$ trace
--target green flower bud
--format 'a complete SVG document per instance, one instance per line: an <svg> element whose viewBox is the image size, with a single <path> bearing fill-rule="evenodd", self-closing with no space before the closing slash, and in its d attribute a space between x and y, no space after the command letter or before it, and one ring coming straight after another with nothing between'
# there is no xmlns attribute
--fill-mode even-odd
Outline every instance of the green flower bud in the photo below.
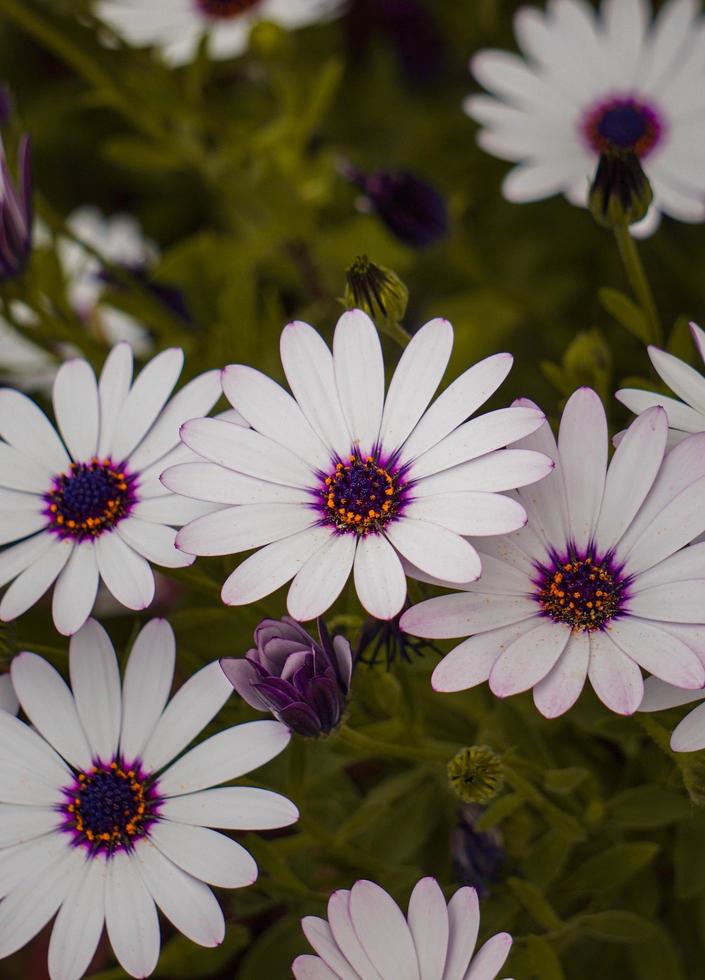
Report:
<svg viewBox="0 0 705 980"><path fill-rule="evenodd" d="M642 219L646 214L653 198L651 187L635 152L622 150L611 150L602 152L589 194L589 207L594 218L601 225L609 228L632 224Z"/></svg>
<svg viewBox="0 0 705 980"><path fill-rule="evenodd" d="M347 309L359 309L367 313L380 329L386 332L396 333L406 312L408 300L408 289L397 275L391 270L375 264L364 255L357 258L346 272L346 286L343 302Z"/></svg>
<svg viewBox="0 0 705 980"><path fill-rule="evenodd" d="M449 782L456 795L465 803L485 803L492 799L503 787L503 760L487 746L472 746L461 749L448 763L447 770Z"/></svg>

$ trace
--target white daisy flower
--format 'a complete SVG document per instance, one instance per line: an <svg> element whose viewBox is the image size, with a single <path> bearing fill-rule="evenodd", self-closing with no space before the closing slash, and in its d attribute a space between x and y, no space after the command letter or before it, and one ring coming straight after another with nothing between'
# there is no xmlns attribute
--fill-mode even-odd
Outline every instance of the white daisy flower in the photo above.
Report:
<svg viewBox="0 0 705 980"><path fill-rule="evenodd" d="M449 980L494 980L505 963L513 940L508 933L499 933L489 939L475 953L480 921L478 896L474 888L461 887L447 904L437 880L427 876L417 883L411 895L406 918L391 896L377 884L366 880L358 880L351 889L335 891L329 900L327 920L311 916L302 919L303 931L319 956L301 955L292 964L295 980Z"/></svg>
<svg viewBox="0 0 705 980"><path fill-rule="evenodd" d="M403 614L402 629L425 638L468 637L436 667L431 681L437 691L459 691L489 680L492 692L501 698L532 688L535 704L546 717L558 716L575 704L587 677L604 705L621 715L636 712L644 693L641 668L669 682L691 690L705 685L705 545L684 547L705 529L705 434L692 436L666 454L667 419L661 407L651 408L629 426L608 467L608 433L604 409L596 393L582 388L571 396L562 416L557 446L548 424L522 445L545 452L556 460L556 470L542 482L517 494L530 516L526 527L502 539L488 539L480 545L484 576L461 592L424 601Z"/></svg>
<svg viewBox="0 0 705 980"><path fill-rule="evenodd" d="M216 946L224 939L223 913L208 884L230 889L254 883L258 868L249 853L235 841L208 828L255 830L285 827L298 819L296 807L286 798L266 790L240 786L212 788L261 766L284 750L291 735L276 721L255 721L222 731L175 759L222 707L232 690L217 662L204 667L186 682L167 705L174 669L174 635L166 620L152 620L142 629L133 646L121 687L117 661L110 639L98 622L91 620L71 639L69 665L73 694L56 670L36 654L24 652L12 661L12 677L19 700L32 728L6 712L0 712L0 936L0 957L8 956L29 942L57 912L49 945L48 964L51 980L78 980L89 966L104 927L119 964L133 977L147 977L157 965L160 946L157 906L178 930L200 946Z"/></svg>
<svg viewBox="0 0 705 980"><path fill-rule="evenodd" d="M100 0L96 7L97 15L129 43L136 46L157 46L168 64L181 65L190 62L203 35L209 33L209 50L212 57L222 59L233 57L243 52L247 47L251 27L258 20L270 20L287 29L295 29L333 17L343 9L343 0L162 0L158 3L150 3L145 0Z"/></svg>
<svg viewBox="0 0 705 980"><path fill-rule="evenodd" d="M674 445L693 433L705 432L705 377L695 369L675 356L650 345L648 353L654 368L663 381L681 400L653 392L637 389L621 389L614 396L637 415L656 405L661 406L667 414L669 429L669 445ZM699 355L705 362L705 332L692 322L690 328Z"/></svg>
<svg viewBox="0 0 705 980"><path fill-rule="evenodd" d="M521 7L514 17L515 34L522 56L499 50L483 50L471 59L471 71L492 96L476 95L465 100L464 110L482 126L477 143L490 154L518 163L505 178L502 191L509 201L526 202L562 193L575 205L586 206L589 187L600 153L609 148L635 151L652 185L654 200L647 217L633 227L643 234L652 233L662 212L684 222L705 221L705 130L702 119L705 79L705 22L697 0L666 0L652 24L649 0L603 0L599 14L584 0L548 0L545 12L533 7Z"/></svg>
<svg viewBox="0 0 705 980"><path fill-rule="evenodd" d="M643 700L639 707L639 712L655 712L688 704L705 699L705 690L696 691L684 689L667 683L655 677L646 679ZM700 704L685 716L674 729L670 742L671 749L676 752L690 752L702 750L705 746L705 704Z"/></svg>
<svg viewBox="0 0 705 980"><path fill-rule="evenodd" d="M11 389L0 389L0 544L16 543L0 553L0 586L12 581L0 604L0 620L13 620L36 602L55 581L52 616L59 632L70 635L83 625L93 606L100 579L119 602L131 609L144 609L152 602L155 581L149 562L168 567L184 567L194 560L174 547L175 527L211 508L168 493L157 477L166 464L194 457L179 442L179 426L189 417L209 411L221 393L219 371L210 371L192 380L168 402L183 365L183 351L176 349L165 350L149 362L132 384L132 349L124 342L111 350L97 383L91 366L81 358L63 363L56 376L52 398L59 435L43 413L27 396Z"/></svg>
<svg viewBox="0 0 705 980"><path fill-rule="evenodd" d="M226 580L221 594L226 604L241 605L261 599L294 578L288 594L288 611L299 622L319 616L335 601L353 570L357 594L368 613L381 619L392 619L402 608L406 594L406 581L400 555L432 574L463 583L479 576L481 568L476 549L460 535L502 534L524 525L526 516L523 506L500 492L541 479L553 463L538 452L504 451L503 447L536 430L545 418L536 407L510 407L467 420L503 382L513 364L510 354L497 354L470 368L428 407L448 363L453 341L452 325L438 318L422 327L404 351L385 397L383 355L377 331L365 313L354 311L343 314L335 330L333 354L313 327L299 321L286 326L281 337L281 359L294 398L266 376L248 366L232 365L223 370L223 392L252 428L248 429L211 419L190 420L182 429L182 440L205 462L169 468L161 479L174 492L229 505L222 510L188 525L178 535L176 546L193 555L222 555L260 548Z"/></svg>

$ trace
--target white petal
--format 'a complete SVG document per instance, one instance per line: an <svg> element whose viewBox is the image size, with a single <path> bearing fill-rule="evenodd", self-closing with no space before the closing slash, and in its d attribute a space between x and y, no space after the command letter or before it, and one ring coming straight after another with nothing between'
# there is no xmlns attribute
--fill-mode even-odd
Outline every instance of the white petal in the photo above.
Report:
<svg viewBox="0 0 705 980"><path fill-rule="evenodd" d="M302 919L302 928L309 942L322 959L316 962L326 964L324 969L329 971L316 973L317 967L313 967L313 972L302 971L296 972L296 960L294 964L294 973L296 977L330 977L334 980L359 980L359 975L351 966L337 945L329 925L325 920L312 916L307 916Z"/></svg>
<svg viewBox="0 0 705 980"><path fill-rule="evenodd" d="M343 954L356 971L358 976L371 980L380 980L380 975L371 962L363 947L351 920L350 909L350 892L346 890L338 890L331 895L328 904L328 921L335 941Z"/></svg>
<svg viewBox="0 0 705 980"><path fill-rule="evenodd" d="M501 492L541 481L553 470L554 463L548 456L525 449L500 449L425 478L414 484L414 493L416 497L443 492L453 492L467 490L483 492Z"/></svg>
<svg viewBox="0 0 705 980"><path fill-rule="evenodd" d="M22 451L0 441L0 486L15 490L41 494L46 493L50 488L53 471L45 464L32 459Z"/></svg>
<svg viewBox="0 0 705 980"><path fill-rule="evenodd" d="M102 626L94 620L88 620L81 630L72 637L69 648L69 664L71 683L77 711L94 756L106 762L112 761L117 749L120 730L121 708L120 680L116 656L110 639Z"/></svg>
<svg viewBox="0 0 705 980"><path fill-rule="evenodd" d="M312 526L320 520L320 514L311 506L295 504L252 504L228 508L200 517L181 529L176 538L179 549L191 554L202 555L225 555L260 547Z"/></svg>
<svg viewBox="0 0 705 980"><path fill-rule="evenodd" d="M385 620L391 619L399 613L404 603L407 591L406 578L398 555L382 534L372 534L361 538L356 549L354 568L354 581L357 594L365 610L374 617Z"/></svg>
<svg viewBox="0 0 705 980"><path fill-rule="evenodd" d="M499 933L491 938L479 949L472 962L464 980L494 980L507 959L512 943L512 937L507 933Z"/></svg>
<svg viewBox="0 0 705 980"><path fill-rule="evenodd" d="M309 503L312 497L308 491L275 483L270 483L237 473L216 464L203 462L181 464L171 467L163 473L161 478L163 485L176 493L189 497L226 504L281 503Z"/></svg>
<svg viewBox="0 0 705 980"><path fill-rule="evenodd" d="M636 594L647 588L674 582L705 578L705 541L681 549L640 574L629 583L629 594Z"/></svg>
<svg viewBox="0 0 705 980"><path fill-rule="evenodd" d="M537 604L529 598L486 595L479 593L457 593L423 601L405 612L400 623L402 629L414 635L429 638L454 638L482 632L517 623L537 615Z"/></svg>
<svg viewBox="0 0 705 980"><path fill-rule="evenodd" d="M665 584L642 590L628 599L628 609L631 614L650 620L660 620L666 623L672 622L681 623L702 623L702 611L705 600L705 580L696 580Z"/></svg>
<svg viewBox="0 0 705 980"><path fill-rule="evenodd" d="M17 700L9 673L0 675L0 710L8 712L15 715L20 704Z"/></svg>
<svg viewBox="0 0 705 980"><path fill-rule="evenodd" d="M257 866L253 858L240 844L226 836L204 827L173 823L167 820L161 820L150 826L149 837L163 854L189 874L212 885L225 888L238 888L253 884L257 878Z"/></svg>
<svg viewBox="0 0 705 980"><path fill-rule="evenodd" d="M656 677L649 677L644 683L644 696L638 710L644 712L659 711L691 703L705 698L705 691L698 691L682 689L665 682Z"/></svg>
<svg viewBox="0 0 705 980"><path fill-rule="evenodd" d="M398 521L389 524L386 530L386 536L394 547L406 558L418 567L432 575L454 582L463 583L471 581L479 577L481 570L480 560L473 546L458 535L439 525L429 523L425 521L403 518Z"/></svg>
<svg viewBox="0 0 705 980"><path fill-rule="evenodd" d="M11 669L14 687L23 709L34 726L49 743L75 768L86 770L92 765L93 755L80 720L73 697L67 685L55 669L46 661L34 653L24 652L13 658Z"/></svg>
<svg viewBox="0 0 705 980"><path fill-rule="evenodd" d="M671 748L677 752L686 752L697 751L705 747L705 705L699 705L684 718L676 727L671 738Z"/></svg>
<svg viewBox="0 0 705 980"><path fill-rule="evenodd" d="M384 398L384 364L378 332L369 317L361 310L353 310L343 314L338 321L334 334L333 349L333 359L336 387L352 442L364 454L370 453L377 441L382 417Z"/></svg>
<svg viewBox="0 0 705 980"><path fill-rule="evenodd" d="M590 650L590 660L588 670L588 677L599 699L611 710L619 714L628 715L636 711L643 697L643 681L641 673L636 663L615 645L606 632L597 630L589 634Z"/></svg>
<svg viewBox="0 0 705 980"><path fill-rule="evenodd" d="M371 881L362 880L355 883L350 894L350 914L355 930L366 953L383 980L419 980L418 963L412 936L402 912L388 893Z"/></svg>
<svg viewBox="0 0 705 980"><path fill-rule="evenodd" d="M47 517L44 512L46 504L39 498L33 494L17 494L12 500L8 500L8 496L12 491L0 491L0 544L12 543L33 534L47 527Z"/></svg>
<svg viewBox="0 0 705 980"><path fill-rule="evenodd" d="M176 756L202 730L221 708L233 691L218 662L213 662L192 675L175 694L157 722L142 754L143 765L150 771L159 770Z"/></svg>
<svg viewBox="0 0 705 980"><path fill-rule="evenodd" d="M70 782L71 776L69 768L52 747L31 727L7 712L0 714L0 758L17 764L36 774L47 786L59 787Z"/></svg>
<svg viewBox="0 0 705 980"><path fill-rule="evenodd" d="M209 887L189 875L162 854L146 837L135 847L134 860L152 897L164 914L180 932L199 945L207 947L217 946L223 941L225 930L223 914L215 897Z"/></svg>
<svg viewBox="0 0 705 980"><path fill-rule="evenodd" d="M57 831L63 821L63 817L55 808L32 805L16 805L4 803L0 807L0 848L5 848L31 841L53 831Z"/></svg>
<svg viewBox="0 0 705 980"><path fill-rule="evenodd" d="M563 652L571 635L570 630L562 624L558 624L544 619L531 630L519 638L499 657L491 671L489 681L491 690L499 697L504 697L527 690L544 678L556 663Z"/></svg>
<svg viewBox="0 0 705 980"><path fill-rule="evenodd" d="M514 361L510 354L500 353L487 358L469 368L446 389L427 410L402 448L400 459L403 463L408 463L435 445L467 419L493 394L506 378Z"/></svg>
<svg viewBox="0 0 705 980"><path fill-rule="evenodd" d="M56 543L57 539L52 534L39 534L32 537L0 552L0 585L4 585L26 569L36 561Z"/></svg>
<svg viewBox="0 0 705 980"><path fill-rule="evenodd" d="M167 819L188 824L244 830L258 830L273 829L291 825L298 819L299 813L294 804L279 794L267 790L241 786L215 788L166 800L161 808L161 812Z"/></svg>
<svg viewBox="0 0 705 980"><path fill-rule="evenodd" d="M173 677L175 660L175 640L173 630L165 619L153 619L146 624L136 638L125 670L123 685L120 748L121 755L127 760L131 761L142 755L144 747L164 709L170 692Z"/></svg>
<svg viewBox="0 0 705 980"><path fill-rule="evenodd" d="M176 383L183 365L183 352L179 349L173 348L162 351L144 367L135 381L123 403L115 422L114 431L109 450L111 456L116 460L125 461L153 424L163 407Z"/></svg>
<svg viewBox="0 0 705 980"><path fill-rule="evenodd" d="M450 651L436 667L432 676L433 689L440 692L453 692L468 689L486 681L495 663L505 650L533 627L535 620L523 620L522 622L500 627L470 637Z"/></svg>
<svg viewBox="0 0 705 980"><path fill-rule="evenodd" d="M448 905L448 915L450 930L447 959L443 980L463 980L475 946L479 929L480 916L477 892L474 888L464 887L455 892Z"/></svg>
<svg viewBox="0 0 705 980"><path fill-rule="evenodd" d="M107 533L96 539L96 555L101 578L112 595L123 605L130 609L139 610L147 608L151 603L154 596L154 579L149 563L132 549L116 533Z"/></svg>
<svg viewBox="0 0 705 980"><path fill-rule="evenodd" d="M33 878L55 862L66 850L66 840L63 834L50 833L25 844L4 848L0 852L0 898L4 898L20 886L29 878Z"/></svg>
<svg viewBox="0 0 705 980"><path fill-rule="evenodd" d="M632 659L650 673L679 687L693 689L705 686L705 671L698 656L679 638L669 633L668 627L659 625L630 616L617 619L610 625L609 633L612 640Z"/></svg>
<svg viewBox="0 0 705 980"><path fill-rule="evenodd" d="M701 477L674 497L653 519L651 523L636 541L629 552L619 547L620 555L628 554L625 569L625 574L634 574L654 566L663 559L668 557L688 543L705 530L705 477Z"/></svg>
<svg viewBox="0 0 705 980"><path fill-rule="evenodd" d="M27 396L11 389L7 388L0 391L0 437L39 464L57 474L68 468L70 460L62 443L46 416Z"/></svg>
<svg viewBox="0 0 705 980"><path fill-rule="evenodd" d="M220 371L213 370L195 377L179 391L165 407L148 433L135 450L131 452L129 459L130 469L139 471L161 458L180 442L179 427L187 420L206 415L221 395Z"/></svg>
<svg viewBox="0 0 705 980"><path fill-rule="evenodd" d="M105 889L105 915L108 938L118 961L125 971L134 977L145 977L152 973L157 964L160 948L159 923L155 904L145 885L137 865L132 856L123 851L117 851L107 864L107 875Z"/></svg>
<svg viewBox="0 0 705 980"><path fill-rule="evenodd" d="M98 389L94 373L89 364L81 359L74 359L61 365L55 379L53 391L54 410L60 432L74 460L81 462L87 461L96 454L98 441L99 412Z"/></svg>
<svg viewBox="0 0 705 980"><path fill-rule="evenodd" d="M705 414L705 378L695 369L671 354L653 347L649 347L648 352L656 371L667 385L683 400L701 414Z"/></svg>
<svg viewBox="0 0 705 980"><path fill-rule="evenodd" d="M0 799L3 803L51 807L57 807L65 802L65 797L55 782L48 783L39 773L15 762L0 759Z"/></svg>
<svg viewBox="0 0 705 980"><path fill-rule="evenodd" d="M68 560L74 545L69 539L60 540L47 534L50 543L46 549L41 549L41 555L35 558L32 564L21 572L5 593L0 604L0 618L6 622L20 615L37 602L53 583Z"/></svg>
<svg viewBox="0 0 705 980"><path fill-rule="evenodd" d="M458 534L480 536L510 533L527 523L526 512L522 505L514 499L497 494L492 494L469 491L458 491L425 496L412 500L404 509L405 516L438 524Z"/></svg>
<svg viewBox="0 0 705 980"><path fill-rule="evenodd" d="M414 940L422 980L442 980L450 931L447 906L438 882L433 877L424 877L416 884L410 897L408 912L408 924Z"/></svg>
<svg viewBox="0 0 705 980"><path fill-rule="evenodd" d="M160 795L175 796L205 789L220 783L227 782L260 767L281 753L290 741L291 734L285 726L276 721L267 720L250 722L234 726L211 737L188 752L166 770L159 778Z"/></svg>
<svg viewBox="0 0 705 980"><path fill-rule="evenodd" d="M112 349L105 362L98 383L100 410L100 430L98 444L98 454L101 458L108 455L119 414L129 391L132 378L133 363L132 350L128 342L121 342Z"/></svg>
<svg viewBox="0 0 705 980"><path fill-rule="evenodd" d="M137 502L131 512L133 516L141 520L158 524L180 526L201 516L218 509L209 502L198 500L193 500L171 493L161 492L157 495ZM117 527L122 528L124 521ZM162 491L166 489L161 485Z"/></svg>
<svg viewBox="0 0 705 980"><path fill-rule="evenodd" d="M130 517L120 522L116 532L131 549L151 563L164 567L171 568L185 567L193 563L194 557L178 550L175 545L175 541L177 533L176 529L162 524L140 519L136 517Z"/></svg>
<svg viewBox="0 0 705 980"><path fill-rule="evenodd" d="M357 539L355 534L332 534L325 543L303 566L296 575L289 590L287 598L287 608L290 615L298 621L307 621L323 614L338 598L349 577L355 555Z"/></svg>
<svg viewBox="0 0 705 980"><path fill-rule="evenodd" d="M352 444L338 396L331 352L319 334L308 324L298 321L286 325L282 333L280 344L281 361L290 387L308 422L328 448L339 455L347 455Z"/></svg>
<svg viewBox="0 0 705 980"><path fill-rule="evenodd" d="M605 411L599 398L591 389L583 388L575 392L568 401L564 410L559 430L558 447L569 512L571 536L578 550L583 552L593 535L603 496L607 463L608 438Z"/></svg>
<svg viewBox="0 0 705 980"><path fill-rule="evenodd" d="M342 980L347 980L346 974L334 973L320 958L307 954L302 954L295 959L292 965L292 970L295 980ZM359 980L359 974L355 973L350 975L351 980ZM376 980L376 978L371 978L371 980Z"/></svg>
<svg viewBox="0 0 705 980"><path fill-rule="evenodd" d="M571 634L568 644L558 661L545 677L533 689L534 702L539 711L547 718L555 718L566 712L577 700L584 686L587 676L590 646L588 634L583 630Z"/></svg>
<svg viewBox="0 0 705 980"><path fill-rule="evenodd" d="M80 874L75 876L72 888L67 894L54 923L48 950L48 968L51 980L79 980L86 972L95 953L103 928L105 916L105 882L107 875L107 862L100 858L87 858Z"/></svg>
<svg viewBox="0 0 705 980"><path fill-rule="evenodd" d="M196 453L206 459L243 474L262 480L305 489L318 486L318 480L308 464L293 452L255 431L220 419L199 419L186 422L181 431L183 442Z"/></svg>
<svg viewBox="0 0 705 980"><path fill-rule="evenodd" d="M447 320L434 319L422 327L412 338L402 355L392 378L385 402L380 433L380 441L385 454L391 454L402 445L414 428L426 409L442 378L448 363L453 343L453 328Z"/></svg>
<svg viewBox="0 0 705 980"><path fill-rule="evenodd" d="M315 526L275 542L263 548L240 564L224 583L221 594L223 601L229 605L245 605L256 601L274 591L291 579L310 557L314 555L329 539L333 533L329 527L321 527Z"/></svg>
<svg viewBox="0 0 705 980"><path fill-rule="evenodd" d="M73 547L69 559L57 579L52 598L53 618L57 630L64 635L71 635L82 627L92 610L98 588L99 576L94 543L90 541L85 541Z"/></svg>
<svg viewBox="0 0 705 980"><path fill-rule="evenodd" d="M669 426L690 433L701 432L705 427L705 417L690 407L674 399L664 395L635 389L621 389L615 393L615 397L631 411L638 415L655 406L659 406L663 408L667 415Z"/></svg>

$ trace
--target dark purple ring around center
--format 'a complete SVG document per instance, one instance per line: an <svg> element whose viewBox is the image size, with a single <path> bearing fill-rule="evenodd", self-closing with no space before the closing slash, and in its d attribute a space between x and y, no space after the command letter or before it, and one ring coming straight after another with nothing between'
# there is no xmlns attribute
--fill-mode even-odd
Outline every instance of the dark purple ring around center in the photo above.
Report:
<svg viewBox="0 0 705 980"><path fill-rule="evenodd" d="M254 9L261 4L262 0L195 0L195 5L198 13L212 20L227 20L232 19L250 10Z"/></svg>
<svg viewBox="0 0 705 980"><path fill-rule="evenodd" d="M641 159L647 157L664 138L666 131L666 123L662 112L654 105L634 95L616 95L602 99L583 114L579 124L581 134L589 149L599 154L611 151L632 151Z"/></svg>

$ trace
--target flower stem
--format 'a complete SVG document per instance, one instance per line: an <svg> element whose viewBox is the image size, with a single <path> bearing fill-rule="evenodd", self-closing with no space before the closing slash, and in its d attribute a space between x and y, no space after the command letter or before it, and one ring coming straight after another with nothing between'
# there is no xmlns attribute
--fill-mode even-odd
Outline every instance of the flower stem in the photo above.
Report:
<svg viewBox="0 0 705 980"><path fill-rule="evenodd" d="M380 328L390 337L390 338L396 342L404 349L409 344L411 337L410 335L400 323L389 323Z"/></svg>
<svg viewBox="0 0 705 980"><path fill-rule="evenodd" d="M631 287L646 319L648 328L650 342L660 346L662 342L662 327L651 289L640 257L634 240L626 223L622 223L614 225L614 233L619 252Z"/></svg>
<svg viewBox="0 0 705 980"><path fill-rule="evenodd" d="M344 723L337 731L337 736L342 744L371 756L377 756L407 760L417 762L422 761L438 763L447 763L449 759L458 749L454 746L447 747L442 743L430 743L427 739L424 745L403 744L383 741L352 729Z"/></svg>

